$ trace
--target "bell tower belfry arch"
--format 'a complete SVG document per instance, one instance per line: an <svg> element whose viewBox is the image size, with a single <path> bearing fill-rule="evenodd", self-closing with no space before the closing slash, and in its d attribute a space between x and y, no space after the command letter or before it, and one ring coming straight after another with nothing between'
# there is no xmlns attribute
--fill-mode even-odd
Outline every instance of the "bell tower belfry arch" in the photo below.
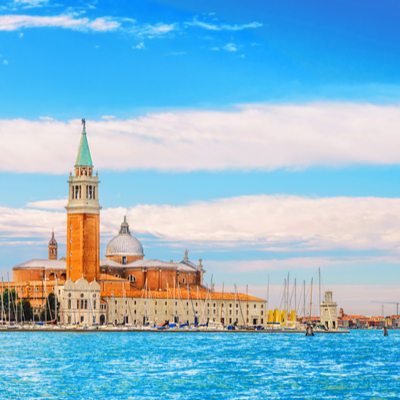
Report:
<svg viewBox="0 0 400 400"><path fill-rule="evenodd" d="M82 119L83 129L77 157L74 168L74 174L70 173L68 182L69 186L69 196L67 208L67 278L76 281L83 277L90 283L94 280L98 281L100 276L100 222L99 220L101 207L99 204L99 192L98 188L99 182L98 175L93 176L93 166L87 139L85 119Z"/></svg>

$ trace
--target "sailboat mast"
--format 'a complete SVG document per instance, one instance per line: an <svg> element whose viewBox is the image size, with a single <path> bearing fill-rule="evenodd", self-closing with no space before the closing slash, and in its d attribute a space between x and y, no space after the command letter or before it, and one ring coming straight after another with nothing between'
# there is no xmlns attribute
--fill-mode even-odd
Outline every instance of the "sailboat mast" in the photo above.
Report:
<svg viewBox="0 0 400 400"><path fill-rule="evenodd" d="M297 304L297 290L296 277L295 280L295 284L294 282L295 288L295 293L294 310L296 314Z"/></svg>
<svg viewBox="0 0 400 400"><path fill-rule="evenodd" d="M167 283L167 314L168 324L170 319L169 312L169 290L168 281Z"/></svg>
<svg viewBox="0 0 400 400"><path fill-rule="evenodd" d="M312 297L313 281L313 277L311 280L311 286L310 301L310 314L309 319L311 325L311 319L312 303Z"/></svg>
<svg viewBox="0 0 400 400"><path fill-rule="evenodd" d="M9 323L11 326L11 322L10 307L10 292L9 279L9 275L7 272L8 288L8 311L9 319Z"/></svg>
<svg viewBox="0 0 400 400"><path fill-rule="evenodd" d="M319 276L319 308L321 304L321 275L320 268L318 268Z"/></svg>
<svg viewBox="0 0 400 400"><path fill-rule="evenodd" d="M1 299L2 303L2 325L4 325L4 286L3 277L2 279L2 295Z"/></svg>
<svg viewBox="0 0 400 400"><path fill-rule="evenodd" d="M223 304L224 290L224 284L223 282L222 294L221 303L221 307L220 320L221 324L223 324L222 319Z"/></svg>
<svg viewBox="0 0 400 400"><path fill-rule="evenodd" d="M57 281L57 277L55 277L55 314L56 326L58 323L58 311L57 307L58 299L58 292L57 288L58 290Z"/></svg>
<svg viewBox="0 0 400 400"><path fill-rule="evenodd" d="M22 301L23 297L22 296L22 280L20 283L21 295L20 304L21 320L21 326L23 323L23 310L22 306L23 308Z"/></svg>
<svg viewBox="0 0 400 400"><path fill-rule="evenodd" d="M303 316L305 319L306 314L305 301L305 279L303 282L303 303L304 301L303 308Z"/></svg>
<svg viewBox="0 0 400 400"><path fill-rule="evenodd" d="M247 329L247 326L249 318L248 319L249 315L248 296L248 286L246 283L246 325L245 325Z"/></svg>
<svg viewBox="0 0 400 400"><path fill-rule="evenodd" d="M266 309L267 307L266 314L266 324L268 327L269 313L269 290L270 278L268 274L268 278L267 295L267 305Z"/></svg>

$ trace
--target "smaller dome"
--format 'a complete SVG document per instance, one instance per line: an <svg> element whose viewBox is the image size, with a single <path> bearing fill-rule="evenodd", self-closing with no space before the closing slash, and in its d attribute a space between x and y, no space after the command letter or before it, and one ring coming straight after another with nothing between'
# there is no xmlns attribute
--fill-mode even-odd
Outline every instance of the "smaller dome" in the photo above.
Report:
<svg viewBox="0 0 400 400"><path fill-rule="evenodd" d="M124 217L124 221L121 225L121 228L118 236L114 238L108 243L106 251L106 256L115 256L119 255L126 256L143 256L143 248L139 240L132 236L129 230L129 225L126 221L126 217Z"/></svg>

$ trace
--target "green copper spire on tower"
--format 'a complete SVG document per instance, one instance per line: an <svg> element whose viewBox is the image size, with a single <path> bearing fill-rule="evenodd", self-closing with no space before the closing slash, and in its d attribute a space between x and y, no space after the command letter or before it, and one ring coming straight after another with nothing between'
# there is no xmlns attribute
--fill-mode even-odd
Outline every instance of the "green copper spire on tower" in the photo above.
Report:
<svg viewBox="0 0 400 400"><path fill-rule="evenodd" d="M83 130L76 161L75 166L76 167L93 166L86 134L85 119L82 119Z"/></svg>

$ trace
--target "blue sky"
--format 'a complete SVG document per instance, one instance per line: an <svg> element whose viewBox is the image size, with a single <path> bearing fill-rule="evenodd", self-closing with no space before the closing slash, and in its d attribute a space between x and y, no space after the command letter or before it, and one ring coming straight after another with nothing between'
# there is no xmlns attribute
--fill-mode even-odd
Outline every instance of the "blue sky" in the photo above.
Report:
<svg viewBox="0 0 400 400"><path fill-rule="evenodd" d="M44 258L51 228L55 227L62 254L65 244L63 203L67 192L66 179L75 159L81 130L79 119L85 116L92 158L101 178L102 230L102 254L109 239L116 233L124 213L128 215L133 232L143 241L147 258L180 259L186 247L194 259L203 258L208 280L212 274L219 285L250 284L254 293L263 294L269 275L274 285L281 285L288 271L300 280L311 278L321 266L325 285L332 285L349 311L379 313L380 305L365 304L345 293L348 284L359 297L398 301L394 284L400 279L398 226L399 166L400 30L397 25L400 7L396 1L277 2L271 1L197 1L72 1L10 0L0 4L0 184L0 266L3 276L11 267L31 258Z"/></svg>

